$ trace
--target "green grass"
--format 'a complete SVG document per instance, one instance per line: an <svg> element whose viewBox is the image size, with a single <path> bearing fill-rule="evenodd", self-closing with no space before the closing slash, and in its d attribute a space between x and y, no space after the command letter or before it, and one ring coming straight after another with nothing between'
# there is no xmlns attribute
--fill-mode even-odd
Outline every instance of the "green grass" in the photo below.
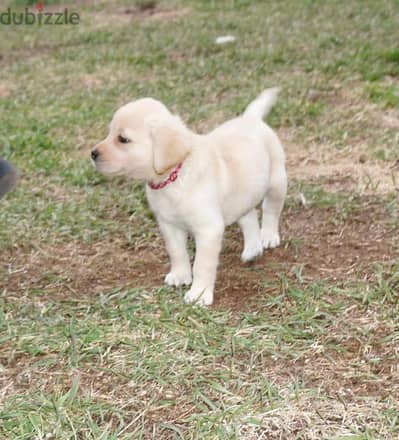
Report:
<svg viewBox="0 0 399 440"><path fill-rule="evenodd" d="M387 107L399 107L399 85L386 85L388 86L380 85L370 85L368 88L368 96L372 101L377 103L381 103Z"/></svg>
<svg viewBox="0 0 399 440"><path fill-rule="evenodd" d="M398 352L399 334L397 238L399 204L396 189L379 184L389 175L396 175L398 157L398 97L397 0L313 1L180 0L152 2L115 0L107 2L43 2L52 10L60 3L80 13L79 26L0 26L0 155L12 161L22 173L18 187L0 201L0 439L6 439L325 439L394 439L399 437L399 399ZM142 185L121 179L107 180L95 172L89 161L89 148L105 136L111 115L123 103L141 96L155 96L180 115L192 128L204 131L241 112L252 98L267 86L280 86L283 91L269 119L286 144L290 184L284 217L292 235L283 229L284 247L265 256L266 267L236 266L244 277L253 272L258 294L241 282L242 299L233 281L216 291L216 298L224 298L222 288L231 289L232 299L207 310L182 304L182 291L138 284L139 267L155 280L164 259L155 221L147 206ZM345 157L345 166L353 165L352 181L338 175L313 174L315 156L327 167L337 157ZM381 175L367 174L367 183L356 181L360 155L365 168L372 163ZM331 265L330 272L312 271L303 261L328 268L329 253L338 261L342 252L342 267ZM328 247L322 258L308 238L314 227L321 228L317 242ZM233 33L238 41L222 47L214 44L215 37ZM14 1L0 3L0 11L35 3ZM142 250L148 249L162 261L156 266ZM359 239L359 246L338 241L351 239L348 229ZM336 234L331 242L321 235ZM234 239L227 239L226 245L234 248Z"/></svg>
<svg viewBox="0 0 399 440"><path fill-rule="evenodd" d="M343 368L347 381L377 381L384 364L395 361L395 334L381 335L377 328L367 328L375 322L367 319L369 315L389 306L392 312L383 325L388 330L394 330L398 310L395 295L398 282L394 267L391 273L381 273L374 296L365 301L361 285L343 289L317 282L304 288L284 281L284 293L260 302L257 313L243 313L237 317L226 311L213 311L183 306L177 297L162 289L154 295L130 290L110 292L97 298L40 301L40 293L24 299L2 297L4 314L8 320L2 319L3 338L14 346L7 362L17 370L15 396L9 397L1 414L3 438L29 438L52 433L55 438L82 438L128 438L173 437L173 432L182 438L238 438L246 432L273 432L269 424L275 423L281 434L291 435L291 427L279 424L287 418L306 432L333 435L337 428L324 426L324 418L341 423L341 432L361 433L368 430L369 437L398 433L397 410L388 389L381 388L384 398L369 409L366 396L356 395L347 408L331 395L325 395L320 385ZM306 360L312 353L314 362L324 367L326 376L317 378L321 383L307 384ZM316 411L307 422L300 420L300 407L311 403ZM352 340L372 349L358 360L350 344ZM346 319L355 312L360 313L357 319ZM343 415L355 411L345 423ZM326 368L328 358L335 361ZM348 356L351 362L343 366Z"/></svg>

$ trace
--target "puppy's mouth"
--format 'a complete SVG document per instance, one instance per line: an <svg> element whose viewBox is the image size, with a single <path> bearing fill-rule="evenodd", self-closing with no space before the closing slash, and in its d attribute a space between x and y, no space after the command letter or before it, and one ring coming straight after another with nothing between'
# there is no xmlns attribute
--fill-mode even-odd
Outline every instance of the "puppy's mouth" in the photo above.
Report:
<svg viewBox="0 0 399 440"><path fill-rule="evenodd" d="M125 171L123 167L116 167L111 164L107 161L103 160L99 160L97 159L96 161L92 161L93 164L97 170L98 171L103 174L111 177L114 176L120 176L125 175Z"/></svg>

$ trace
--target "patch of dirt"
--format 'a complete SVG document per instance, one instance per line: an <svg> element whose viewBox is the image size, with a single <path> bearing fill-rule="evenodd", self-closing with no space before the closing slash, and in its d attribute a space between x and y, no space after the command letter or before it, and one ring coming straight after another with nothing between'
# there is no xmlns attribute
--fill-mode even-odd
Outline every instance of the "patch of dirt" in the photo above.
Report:
<svg viewBox="0 0 399 440"><path fill-rule="evenodd" d="M188 13L189 9L180 7L181 8L174 8L174 9L162 7L157 1L153 0L147 0L149 1L144 1L133 7L123 9L116 11L123 14L130 15L136 19L141 19L145 18L153 20L175 20L180 18Z"/></svg>
<svg viewBox="0 0 399 440"><path fill-rule="evenodd" d="M341 150L313 144L308 146L307 150L303 149L301 145L296 144L294 137L288 130L279 130L278 132L285 149L287 158L287 171L290 179L307 180L316 180L325 179L324 187L325 191L352 190L362 194L385 194L395 191L399 191L399 170L394 163L374 159L366 154L367 149L365 145L350 146Z"/></svg>
<svg viewBox="0 0 399 440"><path fill-rule="evenodd" d="M353 279L363 279L371 276L368 268L375 263L392 262L397 256L399 240L398 230L388 223L387 213L380 205L372 204L361 211L352 213L344 220L334 207L326 208L307 208L286 210L283 214L281 229L283 238L282 247L266 251L264 255L253 263L245 264L241 262L242 238L238 227L229 228L226 232L220 263L216 288L216 307L235 310L249 310L254 306L259 295L277 295L281 290L281 276L289 278L301 277L304 282L319 280L347 281ZM7 274L8 292L20 292L26 289L41 289L54 296L68 296L95 295L108 290L131 287L150 289L163 286L163 279L169 267L163 241L159 237L150 243L136 248L127 248L122 239L88 245L73 243L60 247L37 248L27 253L20 249L3 253L1 265Z"/></svg>
<svg viewBox="0 0 399 440"><path fill-rule="evenodd" d="M82 245L78 243L71 243L62 247L36 248L27 254L20 250L14 258L10 259L3 265L9 273L8 289L11 293L34 287L44 290L49 293L64 295L97 294L103 291L124 287L139 287L147 289L162 285L163 279L162 275L167 269L167 257L160 239L157 239L157 247L154 242L145 248L127 249L121 241L98 242L92 245Z"/></svg>
<svg viewBox="0 0 399 440"><path fill-rule="evenodd" d="M0 81L0 98L5 98L11 95L13 86L8 82L4 81ZM0 57L0 62L2 58L3 57Z"/></svg>
<svg viewBox="0 0 399 440"><path fill-rule="evenodd" d="M166 8L155 1L148 1L131 7L117 8L107 8L99 12L91 15L98 25L110 25L113 23L128 23L131 21L145 20L150 21L175 21L180 19L189 12L189 8L185 7L175 8Z"/></svg>
<svg viewBox="0 0 399 440"><path fill-rule="evenodd" d="M387 128L399 129L399 110L395 109L390 109L383 112L385 113L380 114L380 118L379 119L382 125Z"/></svg>
<svg viewBox="0 0 399 440"><path fill-rule="evenodd" d="M80 86L82 88L89 90L97 89L103 86L103 82L94 74L83 74L78 76L78 77L74 82Z"/></svg>
<svg viewBox="0 0 399 440"><path fill-rule="evenodd" d="M307 101L320 102L326 106L329 110L320 122L320 127L328 127L339 120L341 128L346 130L344 135L345 139L343 148L338 148L313 135L306 140L299 143L296 138L296 129L282 127L278 131L286 152L288 173L290 178L305 180L309 178L315 179L326 178L326 180L333 179L333 183L324 185L326 190L335 190L339 189L352 190L365 194L378 193L382 194L394 191L399 191L399 172L392 160L377 160L371 153L377 149L384 150L386 133L391 132L395 136L394 130L399 127L399 109L383 109L367 100L364 96L364 83L357 81L353 81L344 87L337 87L327 91L314 89L306 91L303 99ZM346 128L342 121L348 121ZM397 144L399 139L396 135Z"/></svg>
<svg viewBox="0 0 399 440"><path fill-rule="evenodd" d="M358 395L377 396L393 394L399 396L399 366L397 360L397 348L395 342L387 336L395 332L394 324L381 319L378 314L359 305L353 304L341 316L334 320L334 324L329 329L328 333L312 343L312 348L304 353L294 360L289 360L289 370L292 375L299 378L306 387L324 389L331 395L342 394L348 402ZM328 349L329 346L336 349Z"/></svg>
<svg viewBox="0 0 399 440"><path fill-rule="evenodd" d="M67 79L68 83L68 86L74 90L83 90L91 92L94 92L105 87L111 88L119 84L125 80L126 73L122 71L108 68L104 65L99 72L93 73L80 74L76 76L71 76ZM154 80L153 74L149 73L142 74L135 70L131 75L131 80L138 82L150 82ZM116 109L125 104L127 101L136 98L131 96L122 96L115 101L115 109ZM84 131L84 142L87 142L87 133ZM100 131L104 126L104 121L99 125Z"/></svg>
<svg viewBox="0 0 399 440"><path fill-rule="evenodd" d="M299 212L289 211L283 214L281 229L284 241L281 247L271 250L267 250L261 258L252 263L245 265L239 260L242 247L242 238L238 228L227 231L224 249L219 270L216 294L216 305L225 308L241 309L251 306L251 302L259 294L275 294L280 291L280 276L292 278L298 275L306 282L315 280L346 281L353 279L369 277L369 269L372 264L379 262L391 262L396 256L399 243L397 231L387 224L387 214L381 207L374 205L359 213L354 213L345 221L338 218L336 208L314 208L304 209Z"/></svg>

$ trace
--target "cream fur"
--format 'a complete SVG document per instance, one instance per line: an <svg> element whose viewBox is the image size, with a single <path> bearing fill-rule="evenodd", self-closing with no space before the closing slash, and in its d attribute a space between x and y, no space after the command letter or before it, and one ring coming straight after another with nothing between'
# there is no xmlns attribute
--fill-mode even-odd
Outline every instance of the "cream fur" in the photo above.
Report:
<svg viewBox="0 0 399 440"><path fill-rule="evenodd" d="M204 305L212 304L217 267L224 229L228 225L238 221L244 236L243 261L249 261L262 254L264 248L273 248L280 244L278 224L286 193L287 183L284 152L278 137L271 128L262 121L263 115L270 110L277 96L278 89L268 89L249 105L243 115L228 121L206 135L198 135L189 130L178 117L171 114L163 104L150 98L141 99L123 106L114 115L107 138L95 147L97 157L95 162L99 171L109 175L125 175L129 177L155 183L163 181L179 162L184 162L176 181L159 190L153 190L146 184L146 192L149 203L156 217L171 260L171 269L164 280L168 285L178 286L193 283L184 298L186 302ZM188 233L194 236L196 247L196 255L192 270L186 244ZM262 201L262 227L260 229L256 208ZM128 139L128 143L118 142L119 134Z"/></svg>

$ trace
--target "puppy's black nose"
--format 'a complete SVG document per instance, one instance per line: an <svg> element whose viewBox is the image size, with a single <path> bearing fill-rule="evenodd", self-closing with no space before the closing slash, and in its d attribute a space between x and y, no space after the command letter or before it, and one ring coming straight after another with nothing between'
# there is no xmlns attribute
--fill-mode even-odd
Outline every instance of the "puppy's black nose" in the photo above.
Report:
<svg viewBox="0 0 399 440"><path fill-rule="evenodd" d="M94 162L98 157L99 155L99 153L97 149L93 149L91 152L91 157Z"/></svg>

